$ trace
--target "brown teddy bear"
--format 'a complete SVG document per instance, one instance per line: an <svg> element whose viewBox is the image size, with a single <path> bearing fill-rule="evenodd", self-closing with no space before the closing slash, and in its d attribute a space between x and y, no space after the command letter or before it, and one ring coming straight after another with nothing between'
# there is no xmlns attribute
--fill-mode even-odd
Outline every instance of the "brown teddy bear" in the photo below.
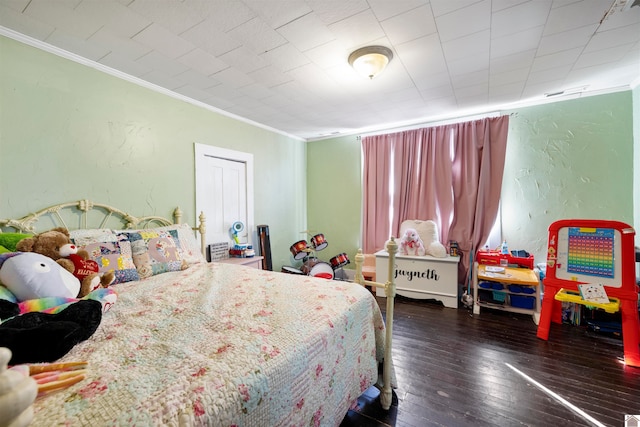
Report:
<svg viewBox="0 0 640 427"><path fill-rule="evenodd" d="M80 282L80 291L77 297L81 298L101 286L107 288L115 279L115 273L112 271L102 274L99 273L99 267L97 263L89 258L88 253L84 250L80 250L71 242L70 235L67 229L62 227L58 227L22 240L17 244L16 249L21 252L32 252L41 254L51 258L75 276Z"/></svg>

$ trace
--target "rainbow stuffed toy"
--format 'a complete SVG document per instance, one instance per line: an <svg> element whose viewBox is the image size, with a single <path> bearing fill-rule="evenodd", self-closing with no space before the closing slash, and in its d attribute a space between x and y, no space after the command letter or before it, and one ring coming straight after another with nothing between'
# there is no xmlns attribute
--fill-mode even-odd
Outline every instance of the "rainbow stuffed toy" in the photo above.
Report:
<svg viewBox="0 0 640 427"><path fill-rule="evenodd" d="M116 292L109 288L99 288L81 299L75 298L80 287L79 280L49 257L34 253L18 253L0 253L0 301L0 347L8 347L13 354L9 364L51 362L63 356L78 343L90 337L100 324L103 312L109 309L117 299Z"/></svg>

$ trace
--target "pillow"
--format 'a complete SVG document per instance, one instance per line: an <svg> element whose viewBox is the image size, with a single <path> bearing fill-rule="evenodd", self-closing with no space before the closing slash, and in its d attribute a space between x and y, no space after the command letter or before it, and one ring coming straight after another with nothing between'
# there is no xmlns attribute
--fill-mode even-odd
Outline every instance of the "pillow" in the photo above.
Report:
<svg viewBox="0 0 640 427"><path fill-rule="evenodd" d="M148 229L149 230L127 231L117 232L118 236L123 235L127 237L131 245L133 260L139 275L141 279L147 278L151 276L171 271L178 271L187 267L187 263L183 260L179 250L180 244L177 230L170 230Z"/></svg>
<svg viewBox="0 0 640 427"><path fill-rule="evenodd" d="M95 229L91 230L74 230L70 232L72 240L79 248L87 251L90 258L98 264L100 274L113 270L115 275L114 284L138 280L140 279L139 275L133 260L131 244L127 239L127 235L120 235L109 229Z"/></svg>
<svg viewBox="0 0 640 427"><path fill-rule="evenodd" d="M183 260L189 264L206 263L206 259L201 250L200 244L196 238L194 231L189 224L183 223L173 225L155 228L154 230L167 231L176 230L178 234L179 243L179 248Z"/></svg>
<svg viewBox="0 0 640 427"><path fill-rule="evenodd" d="M16 246L19 241L25 238L32 237L32 234L14 233L4 233L0 232L0 246L7 250L5 252L12 252L16 251Z"/></svg>

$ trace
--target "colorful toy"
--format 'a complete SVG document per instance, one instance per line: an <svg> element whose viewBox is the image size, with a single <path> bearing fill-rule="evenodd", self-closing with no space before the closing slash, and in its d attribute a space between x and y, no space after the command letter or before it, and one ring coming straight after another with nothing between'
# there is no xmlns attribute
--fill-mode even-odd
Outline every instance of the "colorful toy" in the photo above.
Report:
<svg viewBox="0 0 640 427"><path fill-rule="evenodd" d="M111 288L101 288L90 293L82 299L75 298L80 287L79 281L70 273L49 257L35 253L16 252L0 254L0 281L5 286L0 286L0 347L5 347L11 350L12 354L11 364L42 362L51 362L63 356L78 343L90 337L95 331L101 322L103 310L107 310L115 301L117 296Z"/></svg>
<svg viewBox="0 0 640 427"><path fill-rule="evenodd" d="M415 229L411 228L407 228L404 233L400 240L399 249L399 254L407 255L424 256L426 252L423 242L418 233Z"/></svg>
<svg viewBox="0 0 640 427"><path fill-rule="evenodd" d="M580 284L601 284L611 302L599 308L620 310L622 321L622 334L624 350L624 360L627 365L640 367L640 320L638 314L638 288L635 275L635 266L634 229L625 223L614 221L573 219L556 221L550 225L546 273L543 283L545 289L537 335L541 339L548 340L551 322L562 323L562 300L590 306L599 306L585 299L580 295Z"/></svg>

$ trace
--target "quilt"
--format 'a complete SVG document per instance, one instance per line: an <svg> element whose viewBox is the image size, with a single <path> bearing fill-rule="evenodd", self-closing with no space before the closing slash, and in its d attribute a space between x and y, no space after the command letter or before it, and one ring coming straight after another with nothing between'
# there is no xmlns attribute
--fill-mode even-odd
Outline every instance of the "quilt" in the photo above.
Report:
<svg viewBox="0 0 640 427"><path fill-rule="evenodd" d="M103 317L101 325L90 339L78 345L60 361L88 361L88 374L85 380L67 389L39 397L34 405L34 425L96 425L239 426L337 426L360 394L377 381L379 363L384 355L384 321L376 301L370 292L357 284L261 270L219 263L192 264L187 270L164 273L142 280L113 285L119 300Z"/></svg>

